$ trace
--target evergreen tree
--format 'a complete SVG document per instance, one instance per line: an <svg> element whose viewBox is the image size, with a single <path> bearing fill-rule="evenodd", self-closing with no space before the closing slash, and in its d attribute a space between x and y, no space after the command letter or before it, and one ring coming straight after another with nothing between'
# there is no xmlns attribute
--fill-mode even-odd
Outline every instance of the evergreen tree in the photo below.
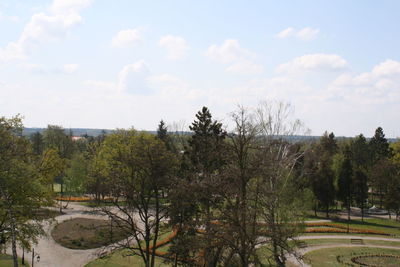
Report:
<svg viewBox="0 0 400 267"><path fill-rule="evenodd" d="M318 145L315 146L314 153L316 153L315 158L316 162L314 163L315 165L314 172L311 176L312 184L312 189L315 196L319 203L325 208L327 217L329 217L329 210L330 206L334 204L335 196L334 177L335 175L332 169L332 164L334 155L338 152L338 146L334 134L325 132L321 138Z"/></svg>
<svg viewBox="0 0 400 267"><path fill-rule="evenodd" d="M354 178L354 192L355 200L358 206L360 207L362 216L362 222L364 218L364 210L366 202L368 199L368 186L367 182L368 178L366 174L360 169L356 169L354 175L353 180Z"/></svg>
<svg viewBox="0 0 400 267"><path fill-rule="evenodd" d="M222 123L212 119L212 116L208 108L204 107L196 114L196 119L189 128L193 133L188 143L189 145L186 149L183 160L181 175L184 180L179 182L180 187L191 188L192 194L192 200L185 206L190 206L195 207L196 214L190 213L196 218L192 219L182 217L188 214L185 210L180 210L184 213L177 212L173 215L178 216L172 220L177 221L181 221L185 223L178 233L180 240L192 240L188 237L196 238L196 243L200 250L204 251L204 262L205 266L215 266L221 256L221 248L216 245L220 242L216 238L214 229L216 225L211 223L214 219L214 209L218 204L219 201L218 192L221 186L221 179L219 175L225 163L225 142L226 133L222 128ZM195 229L200 227L204 227L205 232L202 236L197 235L193 236ZM170 249L172 251L177 249L178 243ZM179 197L174 194L174 199L179 201ZM181 254L187 254L191 251L186 251ZM187 194L187 192L181 191L182 193ZM172 203L171 206L178 206ZM189 245L184 248L191 248ZM182 242L178 244L182 247Z"/></svg>
<svg viewBox="0 0 400 267"><path fill-rule="evenodd" d="M350 222L350 208L353 194L354 190L353 179L353 173L352 166L350 158L350 152L348 147L346 147L345 150L344 154L344 158L340 165L338 177L338 196L339 200L343 201L344 205L347 207L348 213L348 219Z"/></svg>
<svg viewBox="0 0 400 267"><path fill-rule="evenodd" d="M165 144L166 148L170 151L174 151L172 142L168 133L168 128L163 120L161 120L158 126L157 131L157 137Z"/></svg>
<svg viewBox="0 0 400 267"><path fill-rule="evenodd" d="M44 145L43 138L42 134L39 132L35 132L30 136L30 140L32 145L32 149L34 154L39 156L40 155L41 155L44 149Z"/></svg>
<svg viewBox="0 0 400 267"><path fill-rule="evenodd" d="M383 131L382 127L378 127L375 131L374 135L371 139L369 143L370 148L371 152L372 161L373 165L381 159L387 158L391 157L392 153L391 149Z"/></svg>
<svg viewBox="0 0 400 267"><path fill-rule="evenodd" d="M195 168L198 173L210 174L219 169L224 164L223 155L224 140L226 136L226 132L222 128L222 124L216 120L212 120L211 114L207 107L203 107L196 115L196 119L189 128L194 132L189 141L189 148L188 155L194 168Z"/></svg>

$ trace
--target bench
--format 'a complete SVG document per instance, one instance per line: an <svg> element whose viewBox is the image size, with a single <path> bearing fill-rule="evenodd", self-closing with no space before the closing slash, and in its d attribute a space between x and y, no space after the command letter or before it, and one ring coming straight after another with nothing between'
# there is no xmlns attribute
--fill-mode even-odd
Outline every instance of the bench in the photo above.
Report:
<svg viewBox="0 0 400 267"><path fill-rule="evenodd" d="M354 244L363 245L364 243L362 239L350 239L351 244Z"/></svg>

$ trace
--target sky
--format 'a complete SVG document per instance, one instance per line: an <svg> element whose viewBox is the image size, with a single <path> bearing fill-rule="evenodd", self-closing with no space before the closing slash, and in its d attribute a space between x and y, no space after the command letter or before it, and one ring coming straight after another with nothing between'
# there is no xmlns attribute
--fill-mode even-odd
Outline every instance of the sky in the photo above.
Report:
<svg viewBox="0 0 400 267"><path fill-rule="evenodd" d="M0 116L10 117L19 114L23 115L25 127L45 127L49 124L60 125L66 128L135 128L141 130L155 130L161 118L168 124L188 125L194 120L196 112L204 106L209 108L214 118L220 120L229 128L231 124L230 115L240 105L254 109L261 101L282 101L292 104L295 117L301 120L311 131L311 135L321 135L324 131L333 132L338 136L372 135L377 127L382 127L387 137L400 137L400 0L304 1L246 1L224 0L214 1L162 0L146 1L124 0L0 0Z"/></svg>

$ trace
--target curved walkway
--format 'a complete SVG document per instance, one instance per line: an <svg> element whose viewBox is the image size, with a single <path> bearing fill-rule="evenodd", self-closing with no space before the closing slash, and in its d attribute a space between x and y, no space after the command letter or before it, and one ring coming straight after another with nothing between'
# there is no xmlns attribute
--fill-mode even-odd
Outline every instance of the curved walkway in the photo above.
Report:
<svg viewBox="0 0 400 267"><path fill-rule="evenodd" d="M51 231L56 224L74 218L107 219L107 216L101 215L101 213L91 208L74 203L70 203L67 209L62 209L65 214L55 217L55 221L46 221L42 224L47 235L38 239L38 244L34 246L35 254L40 255L40 262L35 261L34 266L37 267L79 267L83 266L90 261L98 257L98 253L101 249L96 249L78 250L66 248L55 242L51 235ZM25 259L30 265L32 254L25 252ZM22 249L18 248L18 255L22 257ZM11 249L7 249L7 253L12 254Z"/></svg>

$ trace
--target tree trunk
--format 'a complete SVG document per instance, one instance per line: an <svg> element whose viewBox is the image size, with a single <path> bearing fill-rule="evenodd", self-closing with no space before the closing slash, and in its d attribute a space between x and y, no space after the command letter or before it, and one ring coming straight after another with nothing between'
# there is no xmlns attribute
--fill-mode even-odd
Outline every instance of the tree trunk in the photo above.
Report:
<svg viewBox="0 0 400 267"><path fill-rule="evenodd" d="M362 218L362 222L364 222L364 201L362 201L361 206L361 212Z"/></svg>
<svg viewBox="0 0 400 267"><path fill-rule="evenodd" d="M13 265L14 267L18 267L18 259L16 245L17 240L16 239L15 223L15 219L10 212L11 222L11 229L12 245L13 261Z"/></svg>

